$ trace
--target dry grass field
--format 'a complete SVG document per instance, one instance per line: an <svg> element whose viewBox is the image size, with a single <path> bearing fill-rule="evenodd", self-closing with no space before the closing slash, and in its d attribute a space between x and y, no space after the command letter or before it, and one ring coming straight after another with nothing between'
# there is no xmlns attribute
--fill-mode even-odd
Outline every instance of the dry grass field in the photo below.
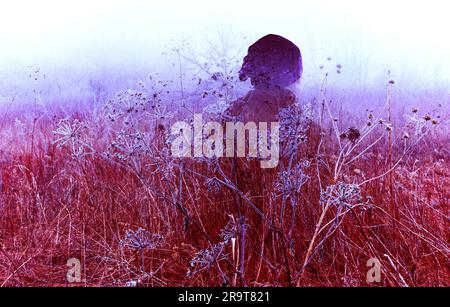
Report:
<svg viewBox="0 0 450 307"><path fill-rule="evenodd" d="M193 79L191 91L171 92L177 82L149 80L100 103L63 110L57 103L46 103L38 98L26 104L2 104L0 117L0 286L318 286L449 286L449 227L448 204L450 181L449 166L448 97L432 98L417 109L397 99L394 81L389 81L378 90L342 98L326 90L326 73L320 89L303 92L300 104L301 112L288 111L281 119L284 152L276 169L261 169L257 160L243 158L203 159L178 159L171 156L167 141L171 123L177 118L191 118L190 111L216 100L233 100L233 78L223 74L213 74L209 80ZM81 265L81 281L69 284L67 260L77 258ZM380 263L380 282L369 282L367 275L374 262ZM374 110L359 107L362 100Z"/></svg>

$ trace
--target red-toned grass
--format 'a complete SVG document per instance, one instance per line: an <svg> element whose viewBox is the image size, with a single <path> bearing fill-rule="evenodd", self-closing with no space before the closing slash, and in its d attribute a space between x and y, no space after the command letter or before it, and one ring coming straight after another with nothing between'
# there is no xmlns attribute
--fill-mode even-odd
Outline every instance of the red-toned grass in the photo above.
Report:
<svg viewBox="0 0 450 307"><path fill-rule="evenodd" d="M0 286L71 286L66 279L68 258L78 258L81 262L82 282L74 285L97 286L124 286L126 282L139 279L139 286L219 286L223 285L272 286L446 286L450 285L448 244L449 240L448 222L449 170L448 156L439 151L439 144L449 144L446 135L431 135L393 171L394 194L390 195L387 176L363 185L363 194L372 196L372 206L350 209L336 229L322 244L318 245L326 232L321 232L313 245L314 252L304 266L310 244L323 209L319 202L320 193L315 164L308 171L311 178L302 189L296 208L296 223L289 243L289 224L292 214L291 207L287 206L284 222L279 221L281 199L272 197L272 186L277 170L261 170L255 161L237 161L238 187L265 215L265 220L232 189L222 186L219 191L208 191L203 178L187 171L176 169L168 182L160 173L148 174L151 189L131 172L100 156L89 156L80 160L74 159L66 148L60 149L52 144L55 122L50 118L40 119L34 132L36 143L31 153L30 134L20 136L12 120L6 117L0 132L12 138L2 140L1 162L0 229ZM247 221L243 274L237 274L238 266L232 256L231 244L226 245L229 260L216 263L209 268L193 276L186 276L190 261L198 251L220 241L219 232L228 223L229 215L238 218L238 208ZM378 146L350 169L346 170L343 180L369 178L382 173L386 162L386 146ZM136 250L125 248L120 244L127 230L139 228L164 235L164 244L155 249ZM366 282L367 262L370 258L378 258L382 265L381 283ZM207 176L211 174L206 162L184 161L184 167ZM324 225L332 225L338 208L332 207L324 214ZM225 159L219 163L226 174L233 179L233 161ZM333 152L336 144L326 143L328 155L321 158L331 163L337 158ZM323 184L333 184L332 175L323 170L321 178ZM392 199L398 214L397 218L390 205ZM305 145L301 154L312 150Z"/></svg>

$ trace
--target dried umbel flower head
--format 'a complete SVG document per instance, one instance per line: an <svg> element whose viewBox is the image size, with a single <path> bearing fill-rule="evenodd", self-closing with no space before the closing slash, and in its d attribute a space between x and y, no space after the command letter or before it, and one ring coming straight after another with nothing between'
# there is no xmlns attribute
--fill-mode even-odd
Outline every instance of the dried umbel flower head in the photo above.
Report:
<svg viewBox="0 0 450 307"><path fill-rule="evenodd" d="M326 204L348 209L353 207L355 205L361 203L362 199L360 188L357 184L348 184L340 182L334 185L328 186L325 191L322 191L320 198L321 204Z"/></svg>
<svg viewBox="0 0 450 307"><path fill-rule="evenodd" d="M230 104L226 101L222 99L223 100L217 100L215 103L211 104L210 104L203 109L203 111L212 115L218 116L224 113L230 106Z"/></svg>
<svg viewBox="0 0 450 307"><path fill-rule="evenodd" d="M228 259L228 254L225 253L225 248L230 242L232 246L233 258L235 254L235 243L239 233L238 226L245 228L249 227L249 225L245 224L245 219L240 219L236 220L233 215L229 215L229 219L225 227L219 231L219 235L223 240L209 248L203 249L197 252L191 260L189 264L189 269L187 273L187 277L191 277L196 274L206 269L210 268L217 262L223 260Z"/></svg>
<svg viewBox="0 0 450 307"><path fill-rule="evenodd" d="M76 119L71 121L68 117L64 119L60 120L57 126L56 130L53 131L53 134L60 137L55 142L60 147L66 143L70 141L78 140L82 138L86 129L89 127L85 124Z"/></svg>
<svg viewBox="0 0 450 307"><path fill-rule="evenodd" d="M282 147L283 154L288 155L292 154L296 152L300 143L307 141L307 132L310 127L312 114L311 113L311 106L308 104L301 109L299 106L294 105L284 108L279 111L280 131L280 140Z"/></svg>
<svg viewBox="0 0 450 307"><path fill-rule="evenodd" d="M116 158L121 161L125 161L131 158L139 158L150 154L151 150L146 141L148 136L144 133L138 132L132 133L128 133L122 130L118 132L113 142L110 144L108 152L106 153L108 157Z"/></svg>
<svg viewBox="0 0 450 307"><path fill-rule="evenodd" d="M61 148L66 145L70 147L73 156L79 158L95 153L93 147L88 136L88 128L87 124L76 119L72 120L68 118L60 120L56 128L53 132L53 134L57 139L52 143L57 144L57 148Z"/></svg>
<svg viewBox="0 0 450 307"><path fill-rule="evenodd" d="M303 161L296 165L292 168L288 170L280 172L277 179L274 183L275 190L284 195L288 197L295 195L297 193L299 193L303 185L307 182L310 177L305 174L305 170L310 167L310 161Z"/></svg>
<svg viewBox="0 0 450 307"><path fill-rule="evenodd" d="M231 215L229 215L229 220L225 227L221 230L219 234L225 244L231 241L232 239L237 238L238 234L238 226L235 218Z"/></svg>
<svg viewBox="0 0 450 307"><path fill-rule="evenodd" d="M141 228L140 227L137 231L129 230L126 233L124 239L120 243L122 246L134 249L153 249L157 248L161 246L164 240L163 236L156 234L150 232Z"/></svg>
<svg viewBox="0 0 450 307"><path fill-rule="evenodd" d="M345 134L347 139L353 143L354 143L360 138L361 134L359 130L356 128L353 127L349 128Z"/></svg>
<svg viewBox="0 0 450 307"><path fill-rule="evenodd" d="M216 72L212 74L211 77L212 80L217 81L220 79L222 79L224 77L222 72Z"/></svg>
<svg viewBox="0 0 450 307"><path fill-rule="evenodd" d="M431 115L427 114L428 115L424 115L423 119L426 121L431 121L432 119Z"/></svg>
<svg viewBox="0 0 450 307"><path fill-rule="evenodd" d="M228 255L224 253L225 245L224 241L214 245L210 248L203 249L197 252L191 260L189 264L190 268L185 276L192 277L193 275L198 273L213 266L216 262L227 259Z"/></svg>
<svg viewBox="0 0 450 307"><path fill-rule="evenodd" d="M135 120L145 112L146 106L148 101L146 93L140 91L128 90L118 92L114 98L109 100L105 106L105 109L107 118L114 122L118 120L122 120L125 125L131 125L135 124Z"/></svg>
<svg viewBox="0 0 450 307"><path fill-rule="evenodd" d="M415 113L411 116L412 115L406 115L407 119L407 127L408 127L415 130L414 133L415 136L423 135L425 127L426 127L427 123L431 120L431 116L430 115L428 120L428 116L425 116L421 118L417 113Z"/></svg>

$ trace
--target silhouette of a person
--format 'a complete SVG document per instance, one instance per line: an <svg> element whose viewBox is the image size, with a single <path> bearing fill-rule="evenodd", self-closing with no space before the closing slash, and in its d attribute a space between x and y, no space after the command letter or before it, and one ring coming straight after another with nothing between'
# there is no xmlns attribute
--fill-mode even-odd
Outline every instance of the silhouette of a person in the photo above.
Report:
<svg viewBox="0 0 450 307"><path fill-rule="evenodd" d="M257 124L261 122L280 122L279 110L292 106L296 109L297 96L288 88L300 80L303 71L301 50L296 45L287 39L278 35L271 34L261 38L248 48L248 52L244 59L239 74L241 82L250 79L253 88L245 96L233 102L225 112L225 118L246 123L253 122ZM265 181L258 181L263 171L257 167L249 171L249 163L234 159L234 164L237 187L250 195L261 195L261 190L273 183L266 177Z"/></svg>
<svg viewBox="0 0 450 307"><path fill-rule="evenodd" d="M244 122L273 122L278 120L278 114L279 110L295 103L296 99L295 94L286 88L300 80L302 73L302 58L300 49L293 43L285 38L274 34L270 34L260 39L249 47L247 56L244 59L242 67L239 75L241 82L250 79L253 86L253 90L249 91L246 96L232 103L226 112L226 115Z"/></svg>

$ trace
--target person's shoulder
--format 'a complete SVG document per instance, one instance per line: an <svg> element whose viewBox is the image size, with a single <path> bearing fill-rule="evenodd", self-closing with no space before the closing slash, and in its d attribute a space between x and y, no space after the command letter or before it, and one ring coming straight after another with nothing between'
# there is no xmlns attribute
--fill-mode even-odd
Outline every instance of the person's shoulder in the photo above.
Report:
<svg viewBox="0 0 450 307"><path fill-rule="evenodd" d="M294 93L288 89L280 88L270 88L266 89L256 89L249 91L247 95L242 99L247 102L251 101L270 102L274 102L274 103L282 101L295 101L296 97Z"/></svg>
<svg viewBox="0 0 450 307"><path fill-rule="evenodd" d="M263 89L254 89L250 91L249 91L245 97L244 98L245 101L248 102L252 102L256 101L263 102L267 100L271 100L272 97L273 99L273 95L270 91Z"/></svg>
<svg viewBox="0 0 450 307"><path fill-rule="evenodd" d="M278 93L279 97L278 95L279 103L280 101L279 107L282 108L292 105L293 105L296 103L297 99L296 95L291 91L288 89L280 89L280 90Z"/></svg>
<svg viewBox="0 0 450 307"><path fill-rule="evenodd" d="M246 101L246 97L242 98L240 98L232 102L229 107L225 110L224 115L228 118L235 118L240 116L241 115L245 105L247 103Z"/></svg>

